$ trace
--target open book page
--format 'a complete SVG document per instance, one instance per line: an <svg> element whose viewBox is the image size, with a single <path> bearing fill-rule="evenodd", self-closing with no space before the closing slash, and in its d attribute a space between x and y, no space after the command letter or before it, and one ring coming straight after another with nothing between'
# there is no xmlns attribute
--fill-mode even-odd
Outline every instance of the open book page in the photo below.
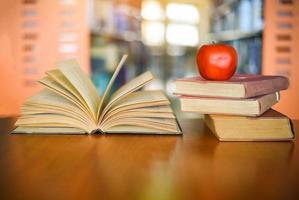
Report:
<svg viewBox="0 0 299 200"><path fill-rule="evenodd" d="M121 116L125 116L129 117L126 115L137 117L150 117L175 118L175 116L172 111L169 105L157 106L160 103L156 102L148 102L146 106L149 106L144 108L144 104L134 104L130 106L125 106L117 108L112 110L108 113L107 114L102 122L103 124L110 120L112 118L118 117ZM154 103L156 105L154 106L150 106Z"/></svg>
<svg viewBox="0 0 299 200"><path fill-rule="evenodd" d="M11 133L17 133L34 134L71 134L75 135L82 134L86 134L86 131L84 131L81 129L70 127L33 127L25 127L21 126L23 127L18 127Z"/></svg>
<svg viewBox="0 0 299 200"><path fill-rule="evenodd" d="M107 115L105 115L105 121L104 119L102 123L103 123L115 115L120 116L139 116L144 117L148 116L149 117L153 117L170 118L175 118L175 116L172 111L170 107L171 106L165 105L167 106L156 106L146 107L132 108L122 107L122 109L118 109L114 110Z"/></svg>
<svg viewBox="0 0 299 200"><path fill-rule="evenodd" d="M176 125L176 124L175 120L171 119L161 118L157 118L139 117L131 117L129 118L117 118L110 121L110 123L103 127L104 130L110 127L117 125L119 125L125 122L129 122L133 124L133 125L139 123L147 123L151 124L152 123L161 126L163 126L171 128L172 127L173 129Z"/></svg>
<svg viewBox="0 0 299 200"><path fill-rule="evenodd" d="M153 132L158 130L163 131L175 132L180 133L179 128L175 119L165 119L161 118L157 119L153 118L122 118L124 119L120 119L113 121L105 126L104 125L103 129L105 132L109 132L114 128L120 126L129 126L127 127L134 126L148 128L152 129L154 131ZM138 133L140 133L140 130L137 130Z"/></svg>
<svg viewBox="0 0 299 200"><path fill-rule="evenodd" d="M82 70L79 65L76 61L72 59L73 60L69 60L58 63L57 64L61 72L72 85L80 94L88 106L89 109L93 114L94 119L97 119L97 113L101 99L97 91L97 90L89 78Z"/></svg>
<svg viewBox="0 0 299 200"><path fill-rule="evenodd" d="M130 118L114 118L110 121L111 122L104 125L106 126L103 126L103 130L113 126L119 125L125 122L129 122L133 124L137 125L137 123L153 123L157 125L165 127L174 128L176 127L176 121L170 118L158 118L140 117L135 117L131 116ZM160 129L162 127L155 127L156 129Z"/></svg>
<svg viewBox="0 0 299 200"><path fill-rule="evenodd" d="M30 115L22 116L17 120L16 124L17 126L26 127L72 127L84 130L88 133L90 133L93 131L92 127L88 127L84 121L63 115L55 114L33 114L35 115Z"/></svg>
<svg viewBox="0 0 299 200"><path fill-rule="evenodd" d="M145 134L181 134L181 131L179 127L178 126L176 130L159 130L155 128L141 126L135 125L120 125L116 126L113 126L106 130L106 133L115 133L132 134L140 133Z"/></svg>
<svg viewBox="0 0 299 200"><path fill-rule="evenodd" d="M122 112L117 114L117 116L113 116L113 120L116 119L128 118L133 117L137 117L154 118L169 118L173 119L176 117L171 113L167 113L149 112L144 111L140 112L137 108L136 110L131 110Z"/></svg>
<svg viewBox="0 0 299 200"><path fill-rule="evenodd" d="M154 77L153 77L152 73L148 71L138 76L127 83L118 89L111 97L108 103L104 108L104 109L101 114L99 120L99 124L100 124L108 110L116 103L120 100L128 95L133 92L143 87L152 81Z"/></svg>
<svg viewBox="0 0 299 200"><path fill-rule="evenodd" d="M28 99L22 107L21 109L21 113L23 116L28 115L30 115L46 113L50 115L53 114L59 114L63 115L83 121L87 126L91 127L96 128L96 123L90 118L89 113L87 113L85 109L81 109L73 103L67 99L62 96L51 91L47 89L42 90L42 91Z"/></svg>
<svg viewBox="0 0 299 200"><path fill-rule="evenodd" d="M55 95L55 93L62 96L63 97L70 101L76 105L82 110L86 110L92 120L93 118L94 122L95 120L93 116L93 115L90 110L89 110L83 105L79 101L71 92L66 89L60 84L55 81L52 77L47 76L38 81L42 84L48 89L51 90Z"/></svg>
<svg viewBox="0 0 299 200"><path fill-rule="evenodd" d="M135 109L131 109L137 112L154 113L172 113L170 114L174 115L172 109L169 105L165 105L167 106L156 106L146 107Z"/></svg>
<svg viewBox="0 0 299 200"><path fill-rule="evenodd" d="M52 106L44 105L32 104L34 105L29 105L22 109L22 115L25 116L25 115L28 116L42 114L46 114L50 116L50 115L55 114L61 115L79 120L83 122L86 126L91 127L96 130L96 126L95 126L93 121L91 121L87 118L83 117L82 115L77 112L79 110L72 110L65 108Z"/></svg>
<svg viewBox="0 0 299 200"><path fill-rule="evenodd" d="M21 109L22 116L17 120L16 124L17 126L26 127L74 127L79 128L87 132L91 132L96 126L94 121L90 120L90 116L83 111L70 101L61 96L54 93L45 89L36 95L28 99Z"/></svg>
<svg viewBox="0 0 299 200"><path fill-rule="evenodd" d="M85 106L88 111L89 109L87 103L84 98L80 93L70 82L62 73L59 69L53 69L55 70L48 71L46 74L62 86L74 96L75 96L80 103Z"/></svg>
<svg viewBox="0 0 299 200"><path fill-rule="evenodd" d="M106 121L109 117L111 112L114 115L121 111L147 107L156 106L165 106L170 104L169 100L167 98L163 93L162 91L137 91L139 92L134 92L128 95L124 98L115 103L106 113L105 117L103 118L102 123Z"/></svg>
<svg viewBox="0 0 299 200"><path fill-rule="evenodd" d="M99 119L99 118L104 106L106 105L109 100L109 95L114 82L121 69L127 58L127 55L124 55L121 60L117 67L116 68L108 84L100 101L97 111L97 119Z"/></svg>
<svg viewBox="0 0 299 200"><path fill-rule="evenodd" d="M176 119L174 115L171 111L171 109L169 106L170 102L162 91L141 91L135 92L129 94L125 97L116 102L109 110L105 116L100 126L103 131L107 130L115 126L119 126L127 124L129 126L141 126L153 129L166 131L166 130L174 132L177 130L177 124ZM141 109L143 112L137 110Z"/></svg>
<svg viewBox="0 0 299 200"><path fill-rule="evenodd" d="M84 106L81 104L80 103L74 95L63 87L63 86L58 83L50 77L49 76L45 76L47 77L43 77L41 80L37 81L46 87L44 88L46 88L55 93L62 96L70 101L83 109L84 109Z"/></svg>

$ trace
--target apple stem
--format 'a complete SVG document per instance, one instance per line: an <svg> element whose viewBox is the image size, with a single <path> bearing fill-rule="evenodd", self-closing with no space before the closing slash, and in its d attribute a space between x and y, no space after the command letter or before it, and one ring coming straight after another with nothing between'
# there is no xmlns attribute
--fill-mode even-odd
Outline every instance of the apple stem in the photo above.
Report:
<svg viewBox="0 0 299 200"><path fill-rule="evenodd" d="M216 44L216 42L214 40L210 43L215 44Z"/></svg>

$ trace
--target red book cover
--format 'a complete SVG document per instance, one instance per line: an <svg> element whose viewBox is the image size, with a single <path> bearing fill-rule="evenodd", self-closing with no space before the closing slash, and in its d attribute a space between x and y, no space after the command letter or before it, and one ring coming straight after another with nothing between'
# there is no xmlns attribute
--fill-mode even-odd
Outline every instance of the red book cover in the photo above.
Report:
<svg viewBox="0 0 299 200"><path fill-rule="evenodd" d="M206 80L200 77L195 77L179 79L174 81L176 88L175 94L181 95L185 95L207 97L237 98L247 98L259 96L272 93L279 91L284 90L288 88L289 84L288 78L281 76L275 76L253 75L248 74L244 75L234 75L230 80L224 81L214 81Z"/></svg>

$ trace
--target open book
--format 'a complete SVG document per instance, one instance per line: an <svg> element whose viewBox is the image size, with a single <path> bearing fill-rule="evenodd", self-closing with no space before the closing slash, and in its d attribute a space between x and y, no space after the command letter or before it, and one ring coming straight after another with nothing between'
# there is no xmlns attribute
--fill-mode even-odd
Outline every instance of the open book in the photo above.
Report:
<svg viewBox="0 0 299 200"><path fill-rule="evenodd" d="M28 99L22 107L20 117L16 122L17 128L12 132L17 133L36 133L59 134L74 134L95 133L99 132L104 133L141 133L164 134L180 134L181 130L174 114L170 106L170 102L162 91L145 91L140 89L152 81L154 77L150 72L146 72L129 81L112 94L110 94L112 86L119 72L128 55L124 55L109 82L103 96L99 96L98 92L87 75L83 72L78 64L75 60L68 60L58 63L58 68L47 72L47 76L38 81L46 87L36 95Z"/></svg>

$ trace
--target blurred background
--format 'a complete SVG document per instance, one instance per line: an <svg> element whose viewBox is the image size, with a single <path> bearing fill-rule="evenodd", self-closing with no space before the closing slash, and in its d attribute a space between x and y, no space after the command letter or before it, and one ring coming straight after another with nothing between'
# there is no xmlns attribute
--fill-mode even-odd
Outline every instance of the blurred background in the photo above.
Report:
<svg viewBox="0 0 299 200"><path fill-rule="evenodd" d="M281 93L281 102L274 108L294 119L299 119L299 59L297 55L299 51L298 31L299 25L299 1L295 0L148 0L12 0L0 2L0 115L14 115L19 113L20 106L26 98L40 90L39 85L35 82L42 77L45 71L52 69L57 61L69 58L76 58L86 72L90 75L100 94L104 91L114 69L123 54L128 53L129 59L119 76L115 88L139 74L150 69L157 79L148 89L164 89L174 102L174 107L178 108L177 102L172 95L173 89L172 81L177 78L198 75L195 60L196 52L201 45L214 41L232 45L238 50L239 58L238 73L262 74L271 75L282 75L290 78L290 89Z"/></svg>

